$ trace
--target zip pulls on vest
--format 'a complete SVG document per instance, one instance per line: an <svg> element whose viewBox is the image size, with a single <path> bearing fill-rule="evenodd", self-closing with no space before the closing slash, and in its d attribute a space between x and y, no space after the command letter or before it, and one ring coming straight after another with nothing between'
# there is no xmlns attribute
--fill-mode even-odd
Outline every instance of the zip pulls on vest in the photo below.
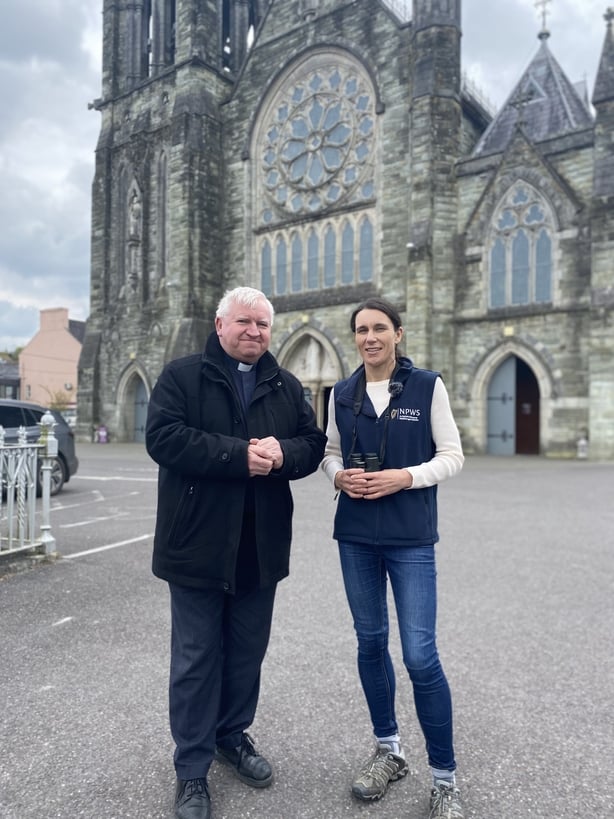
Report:
<svg viewBox="0 0 614 819"><path fill-rule="evenodd" d="M366 391L366 377L364 371L357 382L353 404L353 410L354 420L351 445L348 457L350 468L362 468L369 472L378 471L382 468L386 454L388 426L390 419L390 400L401 395L404 385L394 379L401 365L397 362L389 380L388 391L391 397L384 413L384 422L379 453L354 453L357 437L357 418L361 411Z"/></svg>

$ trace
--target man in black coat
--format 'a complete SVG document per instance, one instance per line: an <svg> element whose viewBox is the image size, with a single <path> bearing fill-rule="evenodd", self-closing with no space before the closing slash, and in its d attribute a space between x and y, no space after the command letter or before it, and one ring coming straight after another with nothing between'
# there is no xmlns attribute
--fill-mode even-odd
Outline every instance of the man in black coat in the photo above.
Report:
<svg viewBox="0 0 614 819"><path fill-rule="evenodd" d="M171 606L170 725L175 744L176 794L175 812L177 819L210 819L207 773L213 758L229 766L242 781L254 787L267 787L274 777L269 762L257 752L246 730L253 722L258 699L261 667L268 644L277 582L288 575L293 505L289 482L314 472L322 459L326 440L305 397L299 380L279 366L268 350L274 313L272 305L260 291L242 286L226 293L218 305L214 331L208 339L204 353L169 362L160 376L149 401L146 442L149 455L159 464L158 503L152 572L169 583Z"/></svg>

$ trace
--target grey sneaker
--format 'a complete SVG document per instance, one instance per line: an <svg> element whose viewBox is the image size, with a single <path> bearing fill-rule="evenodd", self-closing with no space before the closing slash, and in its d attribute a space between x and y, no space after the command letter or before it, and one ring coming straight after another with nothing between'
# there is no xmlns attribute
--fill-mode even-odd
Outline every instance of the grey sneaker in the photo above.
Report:
<svg viewBox="0 0 614 819"><path fill-rule="evenodd" d="M380 799L385 793L390 782L398 780L408 773L408 764L404 758L392 752L389 746L380 744L374 754L364 765L359 772L351 788L353 795L359 799L368 801Z"/></svg>
<svg viewBox="0 0 614 819"><path fill-rule="evenodd" d="M429 819L464 819L464 814L460 798L460 791L456 785L452 783L444 781L437 781L431 790Z"/></svg>

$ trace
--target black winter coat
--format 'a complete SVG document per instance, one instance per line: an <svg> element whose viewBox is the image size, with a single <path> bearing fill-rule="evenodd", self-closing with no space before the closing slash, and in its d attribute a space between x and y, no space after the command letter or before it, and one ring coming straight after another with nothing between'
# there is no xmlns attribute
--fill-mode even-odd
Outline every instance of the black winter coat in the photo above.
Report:
<svg viewBox="0 0 614 819"><path fill-rule="evenodd" d="M261 588L276 582L288 575L292 524L293 502L289 482L315 472L323 456L326 436L316 425L314 412L305 400L302 385L291 373L279 367L273 356L267 351L258 362L256 386L247 414L243 411L216 334L212 332L203 354L196 354L170 362L162 372L150 397L146 436L147 453L159 464L157 517L153 553L153 573L160 578L181 585L235 591L236 568L247 489L253 481L256 547ZM275 436L279 441L285 458L281 468L265 476L249 477L247 462L248 439Z"/></svg>

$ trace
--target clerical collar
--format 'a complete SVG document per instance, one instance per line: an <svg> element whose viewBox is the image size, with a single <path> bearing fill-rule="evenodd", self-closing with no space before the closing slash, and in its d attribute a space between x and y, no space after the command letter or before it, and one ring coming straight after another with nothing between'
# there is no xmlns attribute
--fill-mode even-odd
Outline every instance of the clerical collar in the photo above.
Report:
<svg viewBox="0 0 614 819"><path fill-rule="evenodd" d="M237 369L241 372L250 372L255 364L244 363L242 362L238 362L238 364Z"/></svg>

